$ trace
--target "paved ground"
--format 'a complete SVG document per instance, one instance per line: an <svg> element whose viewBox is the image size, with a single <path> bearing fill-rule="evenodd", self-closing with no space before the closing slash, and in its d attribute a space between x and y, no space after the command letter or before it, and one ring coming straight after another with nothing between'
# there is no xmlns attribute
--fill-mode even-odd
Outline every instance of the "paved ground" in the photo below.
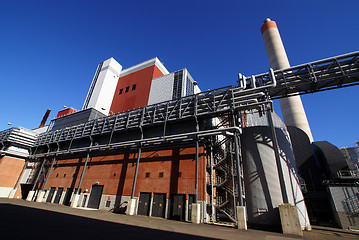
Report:
<svg viewBox="0 0 359 240"><path fill-rule="evenodd" d="M303 237L290 236L277 233L253 230L242 231L227 227L207 224L195 224L142 216L128 216L100 210L93 210L75 209L61 205L44 203L29 202L22 200L0 198L0 229L1 239L18 239L22 238L33 239L107 239L114 237L117 239L146 239L150 240L155 239L190 239L239 239L243 240L252 239L260 240L303 239L319 239L332 240L359 239L359 233L351 232L337 229L323 228L315 228L309 232L305 232Z"/></svg>

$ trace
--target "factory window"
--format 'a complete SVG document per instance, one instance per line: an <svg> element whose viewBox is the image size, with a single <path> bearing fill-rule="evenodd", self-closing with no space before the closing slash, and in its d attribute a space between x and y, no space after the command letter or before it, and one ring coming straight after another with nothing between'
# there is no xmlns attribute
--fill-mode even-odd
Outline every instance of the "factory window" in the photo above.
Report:
<svg viewBox="0 0 359 240"><path fill-rule="evenodd" d="M63 177L66 177L66 173L65 173Z"/></svg>
<svg viewBox="0 0 359 240"><path fill-rule="evenodd" d="M136 84L135 84L133 85L132 86L132 91L136 89Z"/></svg>
<svg viewBox="0 0 359 240"><path fill-rule="evenodd" d="M129 87L126 87L125 93L126 92L130 91L129 90Z"/></svg>
<svg viewBox="0 0 359 240"><path fill-rule="evenodd" d="M56 176L56 179L59 175L58 173Z"/></svg>
<svg viewBox="0 0 359 240"><path fill-rule="evenodd" d="M150 172L146 172L145 177L145 178L149 178L150 176Z"/></svg>
<svg viewBox="0 0 359 240"><path fill-rule="evenodd" d="M163 178L164 174L165 173L161 172L159 174L159 178Z"/></svg>
<svg viewBox="0 0 359 240"><path fill-rule="evenodd" d="M119 91L119 95L123 93L123 89L120 89Z"/></svg>
<svg viewBox="0 0 359 240"><path fill-rule="evenodd" d="M178 177L179 179L182 175L182 173L180 172L178 172Z"/></svg>

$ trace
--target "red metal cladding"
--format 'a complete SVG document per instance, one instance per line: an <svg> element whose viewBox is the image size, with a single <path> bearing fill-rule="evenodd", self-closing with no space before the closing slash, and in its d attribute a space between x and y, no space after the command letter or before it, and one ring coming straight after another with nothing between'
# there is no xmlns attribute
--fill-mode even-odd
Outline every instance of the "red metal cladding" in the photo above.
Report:
<svg viewBox="0 0 359 240"><path fill-rule="evenodd" d="M112 103L110 111L111 114L122 112L133 109L146 106L148 102L152 79L165 75L154 65L148 67L119 78L118 82Z"/></svg>
<svg viewBox="0 0 359 240"><path fill-rule="evenodd" d="M76 112L76 110L72 108L66 108L66 109L59 111L56 117L57 118L71 114Z"/></svg>

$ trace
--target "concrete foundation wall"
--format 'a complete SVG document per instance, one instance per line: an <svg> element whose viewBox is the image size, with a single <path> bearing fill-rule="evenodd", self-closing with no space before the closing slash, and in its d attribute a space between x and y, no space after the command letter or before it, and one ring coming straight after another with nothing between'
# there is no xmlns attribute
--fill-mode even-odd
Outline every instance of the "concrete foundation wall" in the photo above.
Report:
<svg viewBox="0 0 359 240"><path fill-rule="evenodd" d="M6 187L0 187L0 197L3 198L8 198L10 194L13 189L14 188Z"/></svg>

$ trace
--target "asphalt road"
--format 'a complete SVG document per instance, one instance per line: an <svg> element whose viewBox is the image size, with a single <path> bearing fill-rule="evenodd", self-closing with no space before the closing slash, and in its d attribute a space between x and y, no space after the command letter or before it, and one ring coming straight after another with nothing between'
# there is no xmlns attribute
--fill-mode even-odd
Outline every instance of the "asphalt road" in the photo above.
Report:
<svg viewBox="0 0 359 240"><path fill-rule="evenodd" d="M0 198L0 229L1 239L83 239L108 239L112 238L121 239L171 239L187 239L191 240L200 239L263 239L267 240L284 239L321 239L330 240L359 239L359 234L337 229L327 229L329 228L315 229L310 232L305 232L303 237L290 236L277 233L255 230L242 231L228 227L206 224L195 224L142 216L130 216L99 210L91 210L77 209L55 204L28 202L23 200Z"/></svg>

